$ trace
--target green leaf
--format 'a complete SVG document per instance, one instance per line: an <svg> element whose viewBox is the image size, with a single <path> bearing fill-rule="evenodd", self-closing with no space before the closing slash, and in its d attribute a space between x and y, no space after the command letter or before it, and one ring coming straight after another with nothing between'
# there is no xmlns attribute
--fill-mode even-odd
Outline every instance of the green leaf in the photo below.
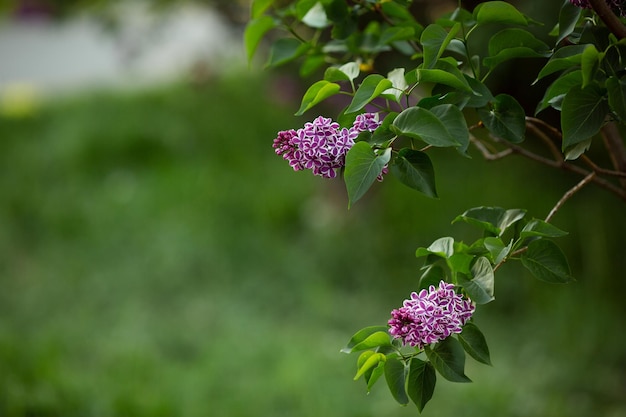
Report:
<svg viewBox="0 0 626 417"><path fill-rule="evenodd" d="M533 219L526 224L519 235L522 239L530 237L559 237L567 235L568 233L558 228L553 225L542 220L537 219Z"/></svg>
<svg viewBox="0 0 626 417"><path fill-rule="evenodd" d="M507 256L510 251L512 246L512 242L507 246L505 246L501 239L496 237L486 237L483 241L483 245L488 251L492 258L493 264L497 264L503 259Z"/></svg>
<svg viewBox="0 0 626 417"><path fill-rule="evenodd" d="M390 337L386 329L383 331L378 331L368 336L362 341L358 343L351 348L351 352L370 349L376 348L380 347L391 346Z"/></svg>
<svg viewBox="0 0 626 417"><path fill-rule="evenodd" d="M559 29L556 44L558 44L575 30L578 21L580 17L583 9L574 5L569 1L564 1L563 5L560 10L558 24Z"/></svg>
<svg viewBox="0 0 626 417"><path fill-rule="evenodd" d="M437 287L439 286L440 282L446 280L446 275L445 271L441 266L437 265L428 265L425 270L422 274L419 281L418 290L424 289L428 289L430 285Z"/></svg>
<svg viewBox="0 0 626 417"><path fill-rule="evenodd" d="M484 59L484 65L492 69L503 62L511 59L520 58L547 57L550 55L549 51L550 49L548 45L538 39L532 34L526 30L515 28L509 28L501 31L492 36L489 41L489 56Z"/></svg>
<svg viewBox="0 0 626 417"><path fill-rule="evenodd" d="M459 341L453 337L449 337L438 343L432 348L425 346L425 352L428 358L436 370L446 379L452 382L472 382L464 373L465 357L465 353Z"/></svg>
<svg viewBox="0 0 626 417"><path fill-rule="evenodd" d="M491 264L487 258L483 257L479 257L471 269L471 273L473 277L470 281L459 274L458 278L459 284L464 288L472 301L478 304L486 304L494 300L494 273Z"/></svg>
<svg viewBox="0 0 626 417"><path fill-rule="evenodd" d="M540 239L532 242L528 245L528 250L522 254L521 259L522 264L537 278L543 281L554 283L567 283L573 280L567 260L565 256L558 246L552 241L544 239Z"/></svg>
<svg viewBox="0 0 626 417"><path fill-rule="evenodd" d="M565 151L572 146L584 141L598 133L604 122L606 116L609 110L609 105L602 91L594 85L590 85L584 89L577 87L572 88L563 99L561 117L561 124L563 132L562 150Z"/></svg>
<svg viewBox="0 0 626 417"><path fill-rule="evenodd" d="M379 42L380 45L387 45L391 43L403 40L413 39L415 36L415 29L410 26L399 26L397 27L390 27L385 29L381 34Z"/></svg>
<svg viewBox="0 0 626 417"><path fill-rule="evenodd" d="M362 376L368 371L372 369L376 366L378 366L379 362L383 361L386 359L385 355L381 353L376 353L371 351L367 351L362 353L357 362L358 366L358 370L355 376L354 375L354 380L358 380Z"/></svg>
<svg viewBox="0 0 626 417"><path fill-rule="evenodd" d="M472 91L464 77L447 71L443 69L416 69L417 83L430 83L443 84L465 92L470 92Z"/></svg>
<svg viewBox="0 0 626 417"><path fill-rule="evenodd" d="M401 112L395 119L391 128L397 134L419 139L431 145L439 147L459 146L460 144L450 133L436 115L430 111L419 107L411 107Z"/></svg>
<svg viewBox="0 0 626 417"><path fill-rule="evenodd" d="M251 6L251 19L255 19L262 15L274 2L274 0L253 0Z"/></svg>
<svg viewBox="0 0 626 417"><path fill-rule="evenodd" d="M294 38L281 38L274 42L271 47L267 66L275 67L289 62L299 57L305 53L310 49L310 44L302 42Z"/></svg>
<svg viewBox="0 0 626 417"><path fill-rule="evenodd" d="M346 111L348 113L356 112L360 110L386 90L392 86L392 82L379 74L371 74L365 78L359 87L350 105Z"/></svg>
<svg viewBox="0 0 626 417"><path fill-rule="evenodd" d="M321 80L310 86L304 95L300 108L295 115L299 116L320 102L340 92L340 87L338 84L329 82L325 80Z"/></svg>
<svg viewBox="0 0 626 417"><path fill-rule="evenodd" d="M606 86L608 93L608 99L609 105L611 109L617 116L622 122L626 121L626 83L614 76L610 76L606 81Z"/></svg>
<svg viewBox="0 0 626 417"><path fill-rule="evenodd" d="M486 85L478 80L467 75L464 75L467 81L472 90L472 93L466 105L467 107L478 108L486 106L489 102L495 100L491 92Z"/></svg>
<svg viewBox="0 0 626 417"><path fill-rule="evenodd" d="M380 361L376 367L372 368L364 373L364 377L366 381L368 393L370 392L373 386L384 373L385 365L386 361Z"/></svg>
<svg viewBox="0 0 626 417"><path fill-rule="evenodd" d="M274 21L270 16L264 15L252 19L245 28L244 35L244 43L248 61L250 61L254 55L263 36L270 30L276 26Z"/></svg>
<svg viewBox="0 0 626 417"><path fill-rule="evenodd" d="M555 72L567 69L580 64L583 52L587 45L568 45L557 50L540 71L534 83L546 76Z"/></svg>
<svg viewBox="0 0 626 417"><path fill-rule="evenodd" d="M338 67L331 67L327 68L324 75L324 79L330 82L345 81L351 81L358 77L359 73L360 73L359 66L356 62L351 62Z"/></svg>
<svg viewBox="0 0 626 417"><path fill-rule="evenodd" d="M394 101L399 102L404 92L408 88L408 84L406 82L404 74L404 68L396 68L388 73L387 78L391 83L392 87L384 91L382 94L384 96L394 100Z"/></svg>
<svg viewBox="0 0 626 417"><path fill-rule="evenodd" d="M468 274L470 273L470 265L474 258L475 257L471 255L466 253L455 253L447 259L447 263L453 275L455 276L459 273Z"/></svg>
<svg viewBox="0 0 626 417"><path fill-rule="evenodd" d="M327 17L326 12L321 2L317 2L314 6L310 8L307 12L301 19L302 23L308 26L313 28L320 29L327 27L331 24Z"/></svg>
<svg viewBox="0 0 626 417"><path fill-rule="evenodd" d="M494 135L513 143L518 143L523 142L526 128L525 113L523 108L514 97L504 94L498 94L488 106L476 109L479 115L484 124Z"/></svg>
<svg viewBox="0 0 626 417"><path fill-rule="evenodd" d="M528 26L528 19L512 5L503 1L490 1L479 4L474 10L473 15L478 25L493 23L520 25Z"/></svg>
<svg viewBox="0 0 626 417"><path fill-rule="evenodd" d="M458 148L459 153L465 154L469 145L469 130L466 123L464 115L458 107L451 104L440 104L429 109L442 123L448 132L460 145Z"/></svg>
<svg viewBox="0 0 626 417"><path fill-rule="evenodd" d="M428 69L433 68L436 62L441 56L460 28L460 23L457 22L448 33L444 28L437 24L432 24L426 27L422 33L420 38L420 42L423 47L423 67Z"/></svg>
<svg viewBox="0 0 626 417"><path fill-rule="evenodd" d="M547 89L542 100L539 104L535 113L536 114L550 106L560 111L563 98L573 87L582 85L582 70L576 70L561 76L552 83Z"/></svg>
<svg viewBox="0 0 626 417"><path fill-rule="evenodd" d="M348 343L340 352L346 353L350 353L354 351L354 347L363 342L369 337L373 334L383 332L387 332L388 326L370 326L360 330L354 334Z"/></svg>
<svg viewBox="0 0 626 417"><path fill-rule="evenodd" d="M454 239L451 237L444 237L436 240L427 248L418 248L416 251L416 257L429 256L427 255L433 254L444 258L448 258L453 255L454 251Z"/></svg>
<svg viewBox="0 0 626 417"><path fill-rule="evenodd" d="M372 185L384 167L389 162L391 155L391 148L386 149L378 156L367 142L356 142L346 155L346 161L344 179L348 193L349 201L349 207L362 197Z"/></svg>
<svg viewBox="0 0 626 417"><path fill-rule="evenodd" d="M581 87L584 88L590 84L593 79L600 62L604 55L604 53L600 53L593 44L588 44L584 50L581 57L582 85Z"/></svg>
<svg viewBox="0 0 626 417"><path fill-rule="evenodd" d="M496 236L501 236L511 226L525 216L526 211L522 209L512 209L506 210L499 207L486 207L482 206L474 208L468 210L461 215L456 217L453 222L463 221L481 228Z"/></svg>
<svg viewBox="0 0 626 417"><path fill-rule="evenodd" d="M431 161L429 157L426 153L406 148L402 148L394 159L390 167L391 172L405 185L433 198L437 197L435 184L434 169Z"/></svg>
<svg viewBox="0 0 626 417"><path fill-rule="evenodd" d="M490 355L486 340L483 334L476 325L470 322L465 324L462 331L459 335L459 340L464 350L472 357L479 362L489 365L491 365Z"/></svg>
<svg viewBox="0 0 626 417"><path fill-rule="evenodd" d="M388 357L384 365L384 373L386 381L392 395L397 402L403 405L408 404L409 400L405 389L407 374L407 369L404 362L395 357Z"/></svg>
<svg viewBox="0 0 626 417"><path fill-rule="evenodd" d="M432 364L413 357L410 362L409 368L409 372L407 380L407 391L410 398L416 405L419 411L421 412L426 404L432 397L436 383L436 374Z"/></svg>

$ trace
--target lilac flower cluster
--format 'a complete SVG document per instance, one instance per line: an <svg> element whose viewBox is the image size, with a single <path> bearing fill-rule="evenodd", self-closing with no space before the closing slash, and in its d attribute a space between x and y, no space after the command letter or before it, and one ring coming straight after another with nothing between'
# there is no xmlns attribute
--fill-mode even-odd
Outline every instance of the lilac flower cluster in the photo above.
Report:
<svg viewBox="0 0 626 417"><path fill-rule="evenodd" d="M614 12L622 17L626 17L626 5L624 0L606 0L606 3L612 8ZM588 0L570 0L570 3L578 7L587 9L591 8Z"/></svg>
<svg viewBox="0 0 626 417"><path fill-rule="evenodd" d="M387 322L390 327L389 333L395 338L401 339L404 345L416 346L421 349L426 345L440 341L455 333L460 333L464 324L469 320L476 309L471 300L464 298L455 292L454 285L441 281L438 288L431 285L428 290L424 289L417 293L412 291L410 299L404 301L402 307L391 312L392 318Z"/></svg>
<svg viewBox="0 0 626 417"><path fill-rule="evenodd" d="M378 113L366 113L358 115L351 128L341 128L339 124L331 119L320 116L311 122L305 123L304 127L297 130L280 131L273 143L273 147L277 155L281 155L295 171L306 169L312 170L314 175L318 175L327 178L335 178L338 172L345 164L345 156L359 134L364 131L374 131L381 123L378 119ZM378 180L383 180L381 174ZM385 168L382 173L387 173Z"/></svg>

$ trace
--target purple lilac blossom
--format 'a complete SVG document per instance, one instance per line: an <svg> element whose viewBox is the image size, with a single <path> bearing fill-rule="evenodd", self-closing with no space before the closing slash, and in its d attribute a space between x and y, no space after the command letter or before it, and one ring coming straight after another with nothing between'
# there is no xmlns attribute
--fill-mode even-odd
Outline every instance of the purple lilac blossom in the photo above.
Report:
<svg viewBox="0 0 626 417"><path fill-rule="evenodd" d="M351 128L341 128L339 124L331 119L320 116L310 122L305 123L304 127L297 130L280 131L273 143L276 155L281 155L295 171L306 169L312 170L313 174L327 178L335 178L338 172L345 164L345 156L360 133L364 131L374 131L380 124L377 113L366 113L357 116ZM382 175L388 171L386 166L377 179L382 180Z"/></svg>
<svg viewBox="0 0 626 417"><path fill-rule="evenodd" d="M606 0L606 3L612 8L614 12L622 17L626 17L626 5L624 0ZM588 0L569 0L572 5L582 8L590 9L591 7Z"/></svg>
<svg viewBox="0 0 626 417"><path fill-rule="evenodd" d="M390 327L389 333L395 338L400 339L406 345L416 346L421 349L426 345L440 341L455 333L460 333L464 324L470 319L475 309L474 304L468 299L456 293L452 284L441 281L438 288L431 284L428 290L424 289L417 293L412 291L410 299L405 300L402 307L391 312L391 319L387 322Z"/></svg>

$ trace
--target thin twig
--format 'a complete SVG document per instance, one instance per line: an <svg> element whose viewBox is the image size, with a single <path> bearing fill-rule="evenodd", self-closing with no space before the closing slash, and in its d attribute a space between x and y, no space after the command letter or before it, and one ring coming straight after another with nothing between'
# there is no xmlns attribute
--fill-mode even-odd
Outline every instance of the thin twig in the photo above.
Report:
<svg viewBox="0 0 626 417"><path fill-rule="evenodd" d="M551 139L544 133L540 130L531 122L527 122L526 125L527 129L544 142L551 152L553 156L555 161L562 162L563 158L562 154Z"/></svg>
<svg viewBox="0 0 626 417"><path fill-rule="evenodd" d="M565 193L553 208L545 219L545 223L549 223L552 218L556 213L563 205L563 204L577 192L590 182L592 181L596 174L595 172L591 172L577 184Z"/></svg>
<svg viewBox="0 0 626 417"><path fill-rule="evenodd" d="M626 174L626 147L622 138L619 130L614 122L610 122L603 126L601 130L601 134L615 170ZM626 190L626 180L621 178L620 183L623 189Z"/></svg>
<svg viewBox="0 0 626 417"><path fill-rule="evenodd" d="M587 156L583 154L579 158L584 162L594 171L599 174L617 177L626 178L626 172L616 171L607 169L600 167L596 164Z"/></svg>
<svg viewBox="0 0 626 417"><path fill-rule="evenodd" d="M497 153L494 153L488 149L482 142L472 135L470 135L470 140L474 145L481 153L484 159L491 161L497 160L505 157L512 154L514 152L509 148Z"/></svg>

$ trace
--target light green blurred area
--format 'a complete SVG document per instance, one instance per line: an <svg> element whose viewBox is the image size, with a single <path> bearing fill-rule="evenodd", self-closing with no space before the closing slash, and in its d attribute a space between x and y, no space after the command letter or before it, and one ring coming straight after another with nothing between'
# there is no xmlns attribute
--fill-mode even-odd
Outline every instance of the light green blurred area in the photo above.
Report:
<svg viewBox="0 0 626 417"><path fill-rule="evenodd" d="M0 120L0 416L417 416L417 408L397 406L381 381L368 396L362 381L352 382L356 358L338 352L353 332L364 326L385 323L390 313L416 286L420 264L413 250L447 234L467 241L478 237L469 226L449 222L464 210L480 204L528 208L531 216L544 217L561 194L579 180L516 158L490 163L445 152L433 152L441 199L432 201L404 187L390 176L349 211L342 181L327 181L304 172L294 173L270 147L276 131L301 125L304 119L292 117L293 107L271 98L285 80L242 75L219 78L199 87L182 83L140 93L95 93L43 106L30 116ZM507 265L497 274L496 302L479 309L476 319L491 345L493 368L468 360L467 371L474 384L453 384L439 379L435 395L424 411L425 416L619 416L625 414L626 362L624 328L624 204L601 190L585 189L574 197L555 218L555 224L571 233L559 242L571 259L577 282L560 287L535 281L516 265Z"/></svg>

